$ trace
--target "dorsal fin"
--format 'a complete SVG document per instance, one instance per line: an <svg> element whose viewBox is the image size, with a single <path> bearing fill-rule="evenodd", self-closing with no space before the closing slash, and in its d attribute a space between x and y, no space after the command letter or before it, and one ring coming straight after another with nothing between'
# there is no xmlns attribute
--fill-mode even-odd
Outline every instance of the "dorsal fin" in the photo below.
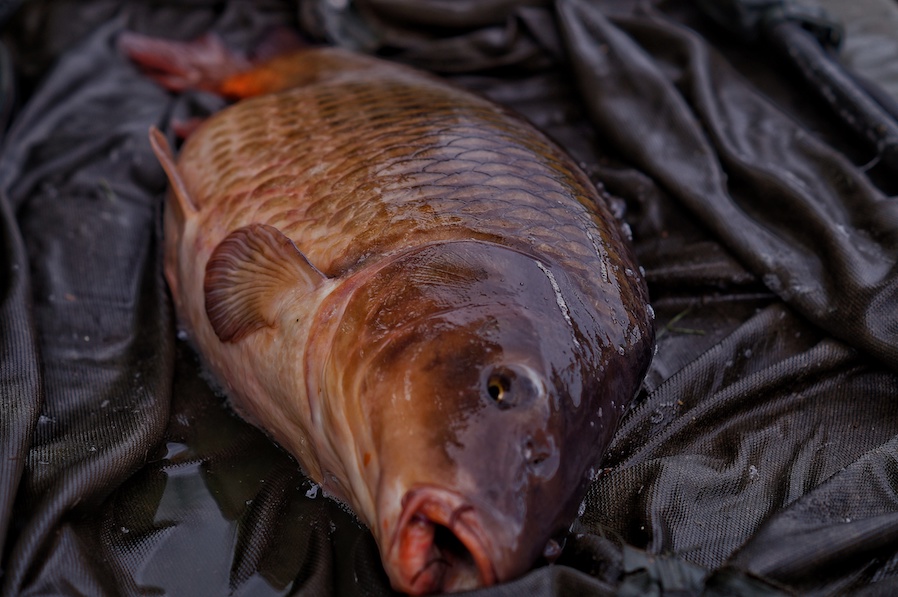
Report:
<svg viewBox="0 0 898 597"><path fill-rule="evenodd" d="M291 240L274 227L261 224L252 224L230 233L214 250L206 267L204 286L206 312L214 330L222 342L236 342L262 327L273 327L276 323L279 309L286 298L292 295L310 293L319 287L327 278L307 260Z"/></svg>
<svg viewBox="0 0 898 597"><path fill-rule="evenodd" d="M180 223L184 222L186 218L197 212L197 207L187 190L176 164L175 158L167 139L157 127L151 126L149 132L149 138L152 149L167 175L175 200L169 204L175 211L176 220Z"/></svg>

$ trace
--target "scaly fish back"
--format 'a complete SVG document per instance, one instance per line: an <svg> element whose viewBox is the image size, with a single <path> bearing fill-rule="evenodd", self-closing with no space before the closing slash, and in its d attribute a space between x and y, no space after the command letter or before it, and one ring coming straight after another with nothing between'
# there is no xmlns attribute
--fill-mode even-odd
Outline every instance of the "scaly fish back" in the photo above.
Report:
<svg viewBox="0 0 898 597"><path fill-rule="evenodd" d="M403 249L445 240L480 239L505 245L563 267L591 284L612 282L611 263L630 262L628 257L614 254L622 244L617 224L593 185L574 163L531 125L499 106L446 83L399 66L377 63L330 48L303 51L292 59L298 71L307 60L312 78L302 86L247 99L212 117L191 136L181 152L179 165L185 184L198 209L205 247L214 248L228 232L252 223L270 224L288 236L316 267L329 276L338 276ZM629 328L625 309L612 305L613 317ZM325 72L314 66L324 59L337 67ZM609 305L596 305L607 312Z"/></svg>

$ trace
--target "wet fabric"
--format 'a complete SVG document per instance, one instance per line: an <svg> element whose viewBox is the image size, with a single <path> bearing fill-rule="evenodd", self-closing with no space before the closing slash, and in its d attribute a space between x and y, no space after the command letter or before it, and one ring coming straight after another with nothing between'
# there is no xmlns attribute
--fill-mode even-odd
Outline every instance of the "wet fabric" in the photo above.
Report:
<svg viewBox="0 0 898 597"><path fill-rule="evenodd" d="M301 474L292 458L239 418L212 391L190 347L179 338L160 266L160 212L166 179L147 142L147 128L214 112L224 101L199 91L174 97L144 77L116 51L115 38L124 29L185 40L213 30L235 49L262 52L278 26L300 31L308 41L334 43L430 69L520 111L564 145L612 198L613 207L629 224L657 314L658 350L642 391L619 429L558 562L505 585L473 592L477 595L690 594L892 594L898 585L898 211L898 173L877 146L787 58L789 48L736 36L690 1L332 1L48 2L32 0L3 25L4 55L0 63L0 117L8 118L0 158L0 514L0 594L392 595L370 533ZM876 108L875 80L847 89ZM807 43L802 26L785 31Z"/></svg>

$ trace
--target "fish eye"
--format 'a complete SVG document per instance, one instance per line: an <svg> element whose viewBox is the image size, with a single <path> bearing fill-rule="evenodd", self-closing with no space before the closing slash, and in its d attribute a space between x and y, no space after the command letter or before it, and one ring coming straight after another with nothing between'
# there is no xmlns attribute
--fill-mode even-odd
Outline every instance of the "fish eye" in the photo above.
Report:
<svg viewBox="0 0 898 597"><path fill-rule="evenodd" d="M501 406L511 406L509 401L512 385L512 380L510 375L503 371L498 371L492 373L489 377L486 384L487 392L494 401Z"/></svg>
<svg viewBox="0 0 898 597"><path fill-rule="evenodd" d="M500 365L484 371L481 384L485 396L502 410L525 405L529 403L541 394L539 382L534 377L535 373L531 372L528 367L515 365Z"/></svg>
<svg viewBox="0 0 898 597"><path fill-rule="evenodd" d="M521 383L521 379L513 368L505 367L496 367L490 371L486 378L485 385L486 395L501 409L510 408L520 402L521 395L519 395L524 388L518 387Z"/></svg>

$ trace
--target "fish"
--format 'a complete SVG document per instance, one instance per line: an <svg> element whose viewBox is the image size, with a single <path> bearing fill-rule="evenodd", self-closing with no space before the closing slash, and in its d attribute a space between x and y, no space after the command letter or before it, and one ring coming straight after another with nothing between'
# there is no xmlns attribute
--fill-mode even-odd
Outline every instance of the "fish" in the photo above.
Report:
<svg viewBox="0 0 898 597"><path fill-rule="evenodd" d="M126 32L118 44L139 67L170 90L207 89L235 102L190 129L176 157L167 137L153 126L149 141L170 183L164 217L164 271L180 324L235 410L293 455L304 472L331 497L346 504L373 533L391 586L412 595L459 591L508 581L557 556L615 429L639 389L653 353L654 331L647 289L620 220L610 212L605 194L557 144L514 111L433 75L403 65L333 47L306 47L255 63L232 54L217 37L179 43Z"/></svg>

